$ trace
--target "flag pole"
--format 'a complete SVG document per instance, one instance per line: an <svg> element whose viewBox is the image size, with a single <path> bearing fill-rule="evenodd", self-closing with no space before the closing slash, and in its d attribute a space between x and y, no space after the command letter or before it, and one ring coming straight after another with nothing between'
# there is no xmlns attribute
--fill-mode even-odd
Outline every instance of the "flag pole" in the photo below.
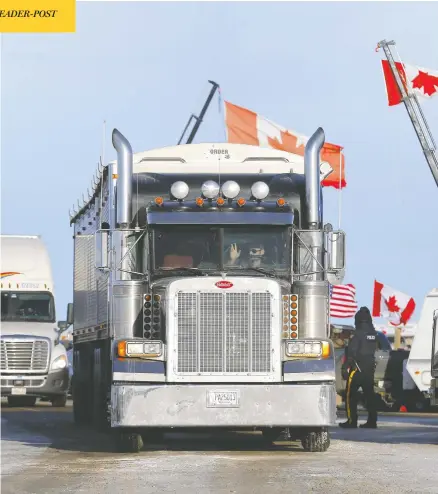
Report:
<svg viewBox="0 0 438 494"><path fill-rule="evenodd" d="M342 199L342 155L343 151L341 149L340 154L340 164L339 185L338 206L338 228L340 231L341 227L341 219Z"/></svg>

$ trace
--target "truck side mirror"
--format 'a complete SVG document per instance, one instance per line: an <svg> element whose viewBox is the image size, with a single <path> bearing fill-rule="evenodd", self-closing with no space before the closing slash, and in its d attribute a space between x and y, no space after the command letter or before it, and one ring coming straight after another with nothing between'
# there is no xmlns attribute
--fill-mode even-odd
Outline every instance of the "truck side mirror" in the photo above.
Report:
<svg viewBox="0 0 438 494"><path fill-rule="evenodd" d="M74 318L73 303L68 303L67 308L67 321L68 326L73 324L74 322Z"/></svg>
<svg viewBox="0 0 438 494"><path fill-rule="evenodd" d="M61 333L67 329L69 325L67 321L59 321L57 322L58 332Z"/></svg>
<svg viewBox="0 0 438 494"><path fill-rule="evenodd" d="M97 269L104 270L108 268L108 230L99 230L95 232L95 268Z"/></svg>

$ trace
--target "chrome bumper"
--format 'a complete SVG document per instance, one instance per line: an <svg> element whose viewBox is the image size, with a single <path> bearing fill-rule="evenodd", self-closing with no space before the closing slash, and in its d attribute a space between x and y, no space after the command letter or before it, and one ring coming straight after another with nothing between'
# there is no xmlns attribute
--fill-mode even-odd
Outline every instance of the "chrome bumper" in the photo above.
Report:
<svg viewBox="0 0 438 494"><path fill-rule="evenodd" d="M160 384L152 385L113 385L111 395L111 427L255 427L278 426L286 427L331 426L336 423L336 396L335 383L334 383L251 385L214 384L208 385L201 384L173 385ZM212 391L236 392L240 402L232 407L213 407L208 397Z"/></svg>

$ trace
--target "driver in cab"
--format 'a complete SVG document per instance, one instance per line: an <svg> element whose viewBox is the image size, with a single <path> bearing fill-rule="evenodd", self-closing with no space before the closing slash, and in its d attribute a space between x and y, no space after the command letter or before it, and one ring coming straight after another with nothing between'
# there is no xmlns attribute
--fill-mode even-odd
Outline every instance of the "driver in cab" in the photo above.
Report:
<svg viewBox="0 0 438 494"><path fill-rule="evenodd" d="M227 266L239 266L243 267L256 268L260 267L264 258L265 254L265 250L263 245L254 246L244 251L244 253L242 256L242 249L240 249L236 243L230 245L228 251L228 255Z"/></svg>

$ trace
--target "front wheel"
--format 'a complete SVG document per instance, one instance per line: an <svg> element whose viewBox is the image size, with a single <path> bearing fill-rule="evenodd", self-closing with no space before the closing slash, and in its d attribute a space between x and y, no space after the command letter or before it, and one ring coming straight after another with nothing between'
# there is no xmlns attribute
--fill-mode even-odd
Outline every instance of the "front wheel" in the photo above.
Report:
<svg viewBox="0 0 438 494"><path fill-rule="evenodd" d="M330 437L329 432L327 428L321 428L321 429L310 431L305 433L302 437L301 442L304 450L308 452L323 452L327 451L330 445Z"/></svg>
<svg viewBox="0 0 438 494"><path fill-rule="evenodd" d="M67 399L67 395L62 395L58 396L54 397L56 398L51 399L52 406L55 407L65 407L66 405Z"/></svg>
<svg viewBox="0 0 438 494"><path fill-rule="evenodd" d="M117 451L123 453L139 453L143 447L143 442L142 437L140 434L128 432L118 432L116 436L116 443Z"/></svg>

